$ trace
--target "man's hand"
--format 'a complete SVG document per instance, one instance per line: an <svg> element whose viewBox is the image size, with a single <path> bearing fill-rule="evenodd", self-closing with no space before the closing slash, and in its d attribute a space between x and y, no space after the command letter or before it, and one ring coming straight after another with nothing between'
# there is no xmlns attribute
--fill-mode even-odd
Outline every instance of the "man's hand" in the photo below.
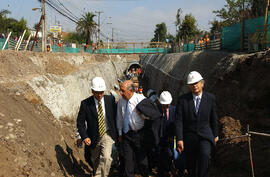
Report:
<svg viewBox="0 0 270 177"><path fill-rule="evenodd" d="M216 144L219 140L219 137L215 137L215 142Z"/></svg>
<svg viewBox="0 0 270 177"><path fill-rule="evenodd" d="M122 136L119 136L118 138L118 142L121 143L122 143Z"/></svg>
<svg viewBox="0 0 270 177"><path fill-rule="evenodd" d="M176 150L180 153L184 150L184 145L183 141L177 141L177 146Z"/></svg>
<svg viewBox="0 0 270 177"><path fill-rule="evenodd" d="M90 138L88 138L84 139L84 141L85 145L90 146L91 145L91 141Z"/></svg>

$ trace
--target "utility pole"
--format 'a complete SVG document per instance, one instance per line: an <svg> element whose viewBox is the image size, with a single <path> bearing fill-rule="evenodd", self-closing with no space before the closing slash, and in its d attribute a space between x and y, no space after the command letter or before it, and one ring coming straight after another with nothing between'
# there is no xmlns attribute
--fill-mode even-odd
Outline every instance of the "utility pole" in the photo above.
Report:
<svg viewBox="0 0 270 177"><path fill-rule="evenodd" d="M97 45L99 48L100 40L100 14L104 12L102 11L95 11L95 13L98 13L98 40Z"/></svg>
<svg viewBox="0 0 270 177"><path fill-rule="evenodd" d="M241 51L244 51L244 45L245 31L245 2L244 0L242 6L241 19L242 23L241 24Z"/></svg>
<svg viewBox="0 0 270 177"><path fill-rule="evenodd" d="M42 52L46 52L46 25L45 10L45 0L42 0L42 17L43 15L42 22Z"/></svg>
<svg viewBox="0 0 270 177"><path fill-rule="evenodd" d="M267 38L267 34L268 28L269 24L268 26L269 14L268 10L269 6L269 0L266 0L266 5L265 14L264 29L262 43L263 48L265 49L267 44L267 40L266 42Z"/></svg>
<svg viewBox="0 0 270 177"><path fill-rule="evenodd" d="M114 41L113 37L114 29L113 27L112 29L112 43Z"/></svg>

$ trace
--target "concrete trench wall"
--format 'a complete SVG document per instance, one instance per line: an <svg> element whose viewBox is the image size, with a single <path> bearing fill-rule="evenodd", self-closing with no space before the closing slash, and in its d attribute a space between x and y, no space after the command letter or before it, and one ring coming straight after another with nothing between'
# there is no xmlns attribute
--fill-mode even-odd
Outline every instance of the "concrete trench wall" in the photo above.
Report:
<svg viewBox="0 0 270 177"><path fill-rule="evenodd" d="M152 55L144 55L140 56L140 63L143 65L144 73L142 77L142 84L145 91L151 88L156 90L159 92L166 90L170 91L174 99L172 104L176 104L176 99L179 95L188 91L188 87L186 85L186 78L189 72L194 70L200 72L206 81L206 89L213 83L214 79L214 73L218 63L227 58L231 58L233 55L226 52L214 51L209 51L205 52L194 52L173 54L159 55L154 54Z"/></svg>
<svg viewBox="0 0 270 177"><path fill-rule="evenodd" d="M121 76L127 65L125 59L120 57L114 57L114 60L109 60L102 62L90 64L82 67L75 72L68 75L60 76L61 75L48 74L35 77L28 81L27 82L28 84L50 110L56 119L63 117L67 117L73 119L77 117L77 113L80 105L80 101L90 96L91 94L90 84L93 77L99 76L103 77L106 83L107 89L106 93L109 94L110 89L113 89L114 85L118 83L117 79ZM82 57L80 56L77 61L77 57L67 59L66 56L64 59L59 56L61 60L62 59L78 66L85 62L87 58ZM42 65L41 59L37 57L32 59L39 65Z"/></svg>

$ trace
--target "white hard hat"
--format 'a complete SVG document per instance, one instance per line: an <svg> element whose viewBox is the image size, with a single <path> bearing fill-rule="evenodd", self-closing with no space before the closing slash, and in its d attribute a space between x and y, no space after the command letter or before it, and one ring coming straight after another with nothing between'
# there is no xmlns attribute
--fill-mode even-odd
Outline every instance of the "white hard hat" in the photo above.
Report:
<svg viewBox="0 0 270 177"><path fill-rule="evenodd" d="M203 80L203 78L200 73L197 72L197 71L193 71L189 73L187 79L187 84L193 84L202 80Z"/></svg>
<svg viewBox="0 0 270 177"><path fill-rule="evenodd" d="M91 89L93 89L95 91L105 91L106 89L106 87L104 79L101 77L96 77L92 79L91 85Z"/></svg>
<svg viewBox="0 0 270 177"><path fill-rule="evenodd" d="M159 101L161 104L167 104L165 105L170 104L171 104L172 100L172 97L169 91L164 91L160 94Z"/></svg>

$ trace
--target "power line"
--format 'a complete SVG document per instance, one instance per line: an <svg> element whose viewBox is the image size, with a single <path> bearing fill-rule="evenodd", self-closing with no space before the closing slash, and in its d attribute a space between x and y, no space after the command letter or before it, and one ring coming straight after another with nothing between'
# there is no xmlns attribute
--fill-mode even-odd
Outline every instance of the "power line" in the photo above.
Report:
<svg viewBox="0 0 270 177"><path fill-rule="evenodd" d="M53 1L47 0L46 0L46 4L47 4L56 11L60 14L67 18L73 22L77 24L77 20L75 19L73 19L75 18L71 16L71 17L66 14L60 10L61 8L60 9L59 5L57 9L57 5L53 3L51 2Z"/></svg>
<svg viewBox="0 0 270 177"><path fill-rule="evenodd" d="M63 7L64 7L64 9L68 11L74 18L75 16L75 18L78 22L79 18L75 15L70 11L70 10L66 8L66 5L65 7L63 3L62 3L58 0L57 0L59 4Z"/></svg>

